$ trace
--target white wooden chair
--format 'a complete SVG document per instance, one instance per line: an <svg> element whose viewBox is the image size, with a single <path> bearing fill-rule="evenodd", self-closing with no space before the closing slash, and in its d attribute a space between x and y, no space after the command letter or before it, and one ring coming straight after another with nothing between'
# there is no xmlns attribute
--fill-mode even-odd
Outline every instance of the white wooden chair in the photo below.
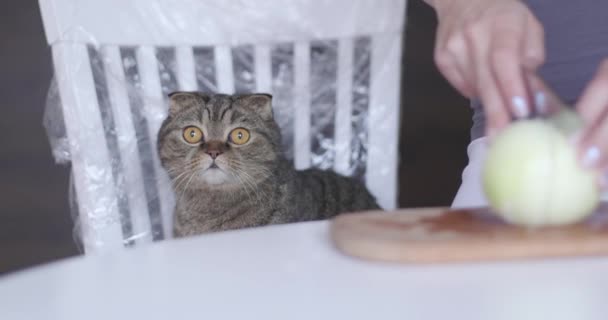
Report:
<svg viewBox="0 0 608 320"><path fill-rule="evenodd" d="M47 121L47 126L65 129L65 136L49 135L51 140L65 143L55 145L55 155L65 154L71 165L82 242L87 253L146 243L171 237L173 196L166 174L161 168L156 153L156 134L167 111L166 94L173 90L204 90L228 93L246 91L273 93L277 118L285 134L285 150L298 169L315 166L362 178L384 208L395 209L397 198L399 104L402 37L407 0L329 0L325 1L237 0L226 1L160 0L39 0L47 40L51 47L59 102L47 104L47 115L61 115L62 121Z"/></svg>

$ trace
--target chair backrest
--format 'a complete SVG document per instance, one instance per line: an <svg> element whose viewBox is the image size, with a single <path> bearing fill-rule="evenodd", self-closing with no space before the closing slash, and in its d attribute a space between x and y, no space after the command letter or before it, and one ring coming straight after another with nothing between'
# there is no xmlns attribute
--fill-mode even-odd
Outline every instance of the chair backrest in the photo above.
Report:
<svg viewBox="0 0 608 320"><path fill-rule="evenodd" d="M171 238L172 213L175 200L166 174L160 166L156 151L156 134L167 111L166 94L174 90L200 90L229 93L258 91L273 93L276 118L283 131L285 151L298 170L314 166L361 178L385 209L396 207L401 46L406 0L335 0L319 1L297 0L228 1L154 0L39 0L47 39L52 48L59 102L55 112L62 114L66 143L77 200L78 217L85 253Z"/></svg>

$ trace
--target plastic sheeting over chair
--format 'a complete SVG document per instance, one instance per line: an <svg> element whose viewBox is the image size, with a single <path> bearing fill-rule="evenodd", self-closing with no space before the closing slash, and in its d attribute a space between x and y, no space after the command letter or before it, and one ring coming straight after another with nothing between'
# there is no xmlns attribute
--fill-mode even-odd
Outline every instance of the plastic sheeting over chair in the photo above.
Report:
<svg viewBox="0 0 608 320"><path fill-rule="evenodd" d="M86 253L156 241L171 237L174 197L166 174L160 166L156 151L156 134L167 111L167 93L176 90L195 90L227 93L264 92L273 94L275 116L283 132L285 153L298 169L313 167L332 170L362 179L385 209L396 207L397 189L399 106L401 56L406 0L244 1L144 0L41 0L40 4L48 43L52 48L55 75L49 94L44 121L57 162L71 164L73 187L72 197L73 215Z"/></svg>

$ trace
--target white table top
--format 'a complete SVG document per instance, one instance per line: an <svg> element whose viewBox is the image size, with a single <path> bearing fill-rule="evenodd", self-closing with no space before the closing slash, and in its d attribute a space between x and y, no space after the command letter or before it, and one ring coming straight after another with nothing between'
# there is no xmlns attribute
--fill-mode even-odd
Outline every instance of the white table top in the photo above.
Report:
<svg viewBox="0 0 608 320"><path fill-rule="evenodd" d="M327 222L312 222L255 229L167 241L149 246L103 256L78 257L17 273L0 278L0 319L105 319L443 319L491 319L495 320L546 319L558 320L608 319L608 259L601 258L430 266L396 265L365 262L346 257L334 250L329 241Z"/></svg>

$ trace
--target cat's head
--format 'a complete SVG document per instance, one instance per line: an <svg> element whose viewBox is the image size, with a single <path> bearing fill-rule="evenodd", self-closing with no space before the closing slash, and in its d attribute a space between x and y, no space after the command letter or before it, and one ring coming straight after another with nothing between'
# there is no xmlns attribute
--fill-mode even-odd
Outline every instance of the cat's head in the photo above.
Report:
<svg viewBox="0 0 608 320"><path fill-rule="evenodd" d="M169 112L159 131L158 138L158 150L162 165L168 173L175 189L193 189L243 187L253 187L259 181L270 177L276 162L281 158L280 131L273 118L272 97L266 94L246 94L240 95L206 94L195 92L176 92L169 95Z"/></svg>

